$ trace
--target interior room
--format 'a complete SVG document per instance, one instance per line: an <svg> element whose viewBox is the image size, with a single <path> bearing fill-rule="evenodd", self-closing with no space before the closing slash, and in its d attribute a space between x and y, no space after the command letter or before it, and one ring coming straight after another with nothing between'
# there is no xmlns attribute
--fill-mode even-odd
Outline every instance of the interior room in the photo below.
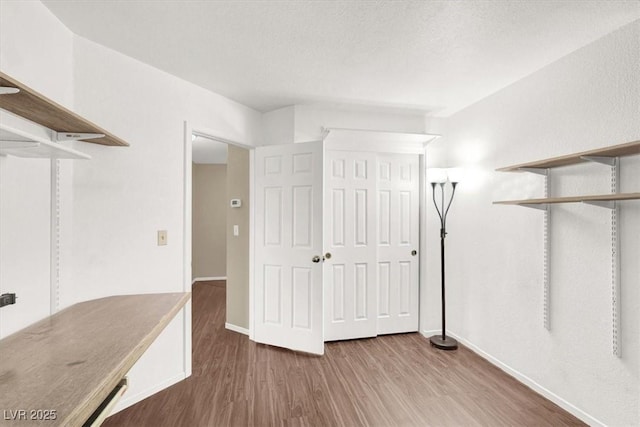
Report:
<svg viewBox="0 0 640 427"><path fill-rule="evenodd" d="M475 1L220 1L0 0L0 424L77 426L464 425L553 425L640 426L640 2L623 0Z"/></svg>

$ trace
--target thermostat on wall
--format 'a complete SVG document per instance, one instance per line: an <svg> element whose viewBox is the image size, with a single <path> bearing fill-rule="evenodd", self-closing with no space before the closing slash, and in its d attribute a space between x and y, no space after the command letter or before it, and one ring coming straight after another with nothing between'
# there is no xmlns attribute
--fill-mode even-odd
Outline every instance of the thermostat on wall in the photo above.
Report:
<svg viewBox="0 0 640 427"><path fill-rule="evenodd" d="M234 208L238 208L241 207L242 203L240 199L231 199L230 203L230 207Z"/></svg>

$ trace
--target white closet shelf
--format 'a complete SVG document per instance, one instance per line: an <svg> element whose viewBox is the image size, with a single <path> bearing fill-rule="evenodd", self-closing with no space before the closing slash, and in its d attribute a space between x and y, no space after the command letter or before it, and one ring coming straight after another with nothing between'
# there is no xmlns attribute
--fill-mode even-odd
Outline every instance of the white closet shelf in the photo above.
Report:
<svg viewBox="0 0 640 427"><path fill-rule="evenodd" d="M0 155L11 155L26 158L72 159L88 159L92 158L88 155L58 143L53 142L3 125L0 129Z"/></svg>

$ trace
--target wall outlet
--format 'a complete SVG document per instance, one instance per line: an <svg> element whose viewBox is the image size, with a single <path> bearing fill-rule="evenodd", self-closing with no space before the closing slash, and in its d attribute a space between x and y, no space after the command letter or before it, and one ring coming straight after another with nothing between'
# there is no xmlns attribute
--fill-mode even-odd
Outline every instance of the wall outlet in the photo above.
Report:
<svg viewBox="0 0 640 427"><path fill-rule="evenodd" d="M165 230L158 230L157 235L157 244L158 246L162 246L167 245L167 231Z"/></svg>

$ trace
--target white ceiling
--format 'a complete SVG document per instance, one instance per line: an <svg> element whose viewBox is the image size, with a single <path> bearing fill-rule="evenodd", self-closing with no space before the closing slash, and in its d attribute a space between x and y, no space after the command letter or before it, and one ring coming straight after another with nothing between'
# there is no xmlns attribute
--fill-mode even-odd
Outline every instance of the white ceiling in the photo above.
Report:
<svg viewBox="0 0 640 427"><path fill-rule="evenodd" d="M227 164L228 148L227 144L203 137L194 135L192 139L192 162L198 164Z"/></svg>
<svg viewBox="0 0 640 427"><path fill-rule="evenodd" d="M189 1L43 0L44 4L75 33L263 112L294 104L355 104L363 108L407 109L445 116L475 102L575 50L640 17L640 1L521 0L501 1L308 1L300 0L270 1Z"/></svg>

